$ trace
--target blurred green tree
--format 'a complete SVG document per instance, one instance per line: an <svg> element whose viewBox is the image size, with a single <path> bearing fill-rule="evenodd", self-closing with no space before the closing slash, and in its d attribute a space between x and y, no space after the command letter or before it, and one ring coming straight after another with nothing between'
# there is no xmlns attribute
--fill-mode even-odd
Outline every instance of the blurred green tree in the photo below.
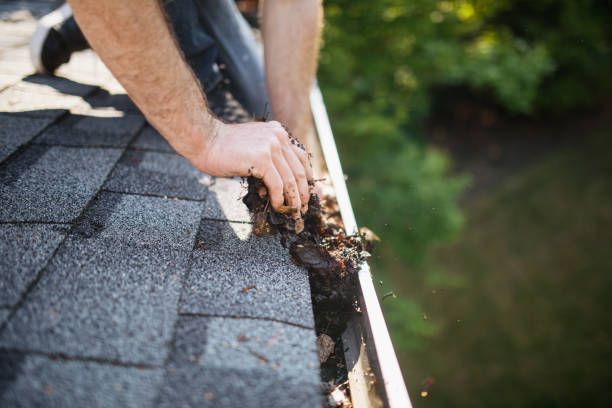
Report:
<svg viewBox="0 0 612 408"><path fill-rule="evenodd" d="M467 182L466 177L450 175L449 161L444 154L426 147L419 125L430 109L430 93L433 87L460 85L492 97L492 101L514 113L529 114L542 110L560 110L587 105L612 88L612 60L610 54L610 3L602 0L544 0L536 2L524 0L381 0L377 1L329 0L325 2L326 22L319 77L330 113L357 215L361 223L371 227L383 238L385 256L375 260L375 271L387 277L400 265L418 265L432 245L452 239L462 225L463 218L456 201ZM386 301L385 309L396 333L408 333L426 338L435 331L425 323L406 317L420 315L418 305L399 299ZM398 334L411 348L416 344Z"/></svg>

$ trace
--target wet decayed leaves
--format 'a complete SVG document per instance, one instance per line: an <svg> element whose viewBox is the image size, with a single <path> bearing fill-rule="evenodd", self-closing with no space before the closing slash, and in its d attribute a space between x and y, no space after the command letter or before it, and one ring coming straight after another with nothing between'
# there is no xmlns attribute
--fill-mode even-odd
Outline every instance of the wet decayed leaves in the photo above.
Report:
<svg viewBox="0 0 612 408"><path fill-rule="evenodd" d="M367 229L354 236L347 236L343 228L337 204L334 199L326 197L321 201L317 194L311 194L307 211L302 220L294 221L291 211L281 208L279 213L270 206L266 187L260 179L247 177L247 193L242 199L250 211L254 225L254 235L261 236L280 233L282 243L289 251L293 262L308 269L310 274L310 281L317 336L325 334L335 343L334 351L321 363L322 378L326 392L331 393L347 381L347 374L341 337L351 316L358 311L355 286L360 265L370 255L371 243L379 238Z"/></svg>

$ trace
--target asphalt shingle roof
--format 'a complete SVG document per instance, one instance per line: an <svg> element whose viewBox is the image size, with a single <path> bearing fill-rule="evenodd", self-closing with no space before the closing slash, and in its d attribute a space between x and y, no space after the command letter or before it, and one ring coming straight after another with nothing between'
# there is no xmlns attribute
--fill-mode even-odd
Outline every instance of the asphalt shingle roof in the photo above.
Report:
<svg viewBox="0 0 612 408"><path fill-rule="evenodd" d="M33 27L33 18L22 15L0 23L0 39L8 32L9 43L0 42L0 155L0 397L0 406L200 406L320 406L319 376L308 272L292 264L277 237L254 238L246 207L238 200L244 191L240 180L214 179L198 171L176 153L144 119L92 53L78 54L62 72L73 79L28 75L27 53L23 51ZM246 117L228 93L221 92L211 97L215 112L232 122ZM20 2L12 8L32 7L33 12L49 4ZM4 2L0 8L0 17L15 16Z"/></svg>
<svg viewBox="0 0 612 408"><path fill-rule="evenodd" d="M91 146L92 147L115 147L122 148L128 146L127 145L143 126L144 120L143 115L129 114L113 118L103 117L89 116L85 115L71 115L64 118L55 125L52 126L35 139L35 143L44 144L81 147Z"/></svg>
<svg viewBox="0 0 612 408"><path fill-rule="evenodd" d="M113 166L122 154L120 149L81 148L52 146L29 145L19 154L6 161L0 174L0 221L7 222L12 221L69 222L78 216L84 207L99 189Z"/></svg>
<svg viewBox="0 0 612 408"><path fill-rule="evenodd" d="M152 151L171 152L175 152L172 148L167 142L152 126L146 125L142 131L140 132L131 146L134 149L148 150Z"/></svg>
<svg viewBox="0 0 612 408"><path fill-rule="evenodd" d="M95 406L105 407L142 406L152 406L159 384L162 380L163 374L162 369L146 369L134 367L122 367L84 361L73 361L32 354L7 353L0 351L0 364L2 368L2 384L10 384L0 396L0 406L80 407Z"/></svg>
<svg viewBox="0 0 612 408"><path fill-rule="evenodd" d="M125 153L117 164L104 185L104 189L126 193L145 194L174 197L192 200L206 200L208 193L207 185L210 179L204 176L185 159L175 154L130 150Z"/></svg>
<svg viewBox="0 0 612 408"><path fill-rule="evenodd" d="M190 406L205 406L236 407L249 406L272 407L278 406L295 407L317 406L319 377L313 362L304 364L304 358L294 351L301 350L307 355L314 354L316 350L309 330L276 322L225 318L195 317L181 317L176 328L175 352L171 355L159 402L161 407ZM196 341L205 337L206 342ZM225 333L221 337L215 333Z"/></svg>
<svg viewBox="0 0 612 408"><path fill-rule="evenodd" d="M20 294L24 292L29 284L34 280L37 271L41 269L64 238L68 230L68 226L62 225L36 224L1 224L0 229L0 251L3 255L0 259L0 270L5 271L12 269L12 273L3 274L0 283L0 305L7 307L14 305L19 299Z"/></svg>
<svg viewBox="0 0 612 408"><path fill-rule="evenodd" d="M0 161L2 161L17 150L19 147L28 142L36 135L53 121L52 119L44 118L35 119L26 117L22 117L0 114L0 121L3 125L0 128Z"/></svg>

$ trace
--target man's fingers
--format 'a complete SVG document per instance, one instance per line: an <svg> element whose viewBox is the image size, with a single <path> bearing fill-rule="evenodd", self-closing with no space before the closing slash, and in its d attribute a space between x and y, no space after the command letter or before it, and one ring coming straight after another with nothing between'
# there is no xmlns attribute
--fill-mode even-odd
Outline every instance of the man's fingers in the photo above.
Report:
<svg viewBox="0 0 612 408"><path fill-rule="evenodd" d="M306 175L306 170L294 151L288 146L286 146L283 152L286 160L290 167L297 184L300 197L301 205L300 210L304 213L307 211L309 198L310 196L308 183Z"/></svg>
<svg viewBox="0 0 612 408"><path fill-rule="evenodd" d="M272 163L277 173L282 181L282 190L284 197L284 202L289 206L296 209L294 216L296 218L300 218L300 211L305 214L310 196L309 181L313 179L313 174L308 155L301 147L298 141L290 137L285 128L278 122L275 121L265 122L265 126L274 133L275 139L271 146L271 153ZM277 212L282 204L277 201L272 201L273 206Z"/></svg>
<svg viewBox="0 0 612 408"><path fill-rule="evenodd" d="M285 159L283 154L273 155L273 162L282 180L285 199L288 205L298 210L301 208L301 201L299 192L296 181L289 165ZM295 212L294 218L300 218L299 210ZM279 206L274 208L278 210Z"/></svg>
<svg viewBox="0 0 612 408"><path fill-rule="evenodd" d="M291 143L291 147L293 151L302 164L306 172L307 181L313 181L314 177L313 171L309 156L307 152L296 145L292 144Z"/></svg>
<svg viewBox="0 0 612 408"><path fill-rule="evenodd" d="M276 209L280 208L283 204L284 200L283 193L283 183L282 179L280 175L274 166L270 163L268 170L264 173L263 180L268 190L268 193L270 198L270 202L273 208Z"/></svg>

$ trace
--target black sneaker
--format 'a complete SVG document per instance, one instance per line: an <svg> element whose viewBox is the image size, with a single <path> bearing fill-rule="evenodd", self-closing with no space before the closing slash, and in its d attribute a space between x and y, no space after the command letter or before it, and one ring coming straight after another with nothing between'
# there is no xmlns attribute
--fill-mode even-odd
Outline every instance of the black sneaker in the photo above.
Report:
<svg viewBox="0 0 612 408"><path fill-rule="evenodd" d="M61 65L69 61L70 57L73 52L89 48L88 44L72 15L72 10L68 4L65 4L52 12L42 17L38 22L37 26L30 43L30 49L31 59L37 73L42 73L51 74Z"/></svg>

